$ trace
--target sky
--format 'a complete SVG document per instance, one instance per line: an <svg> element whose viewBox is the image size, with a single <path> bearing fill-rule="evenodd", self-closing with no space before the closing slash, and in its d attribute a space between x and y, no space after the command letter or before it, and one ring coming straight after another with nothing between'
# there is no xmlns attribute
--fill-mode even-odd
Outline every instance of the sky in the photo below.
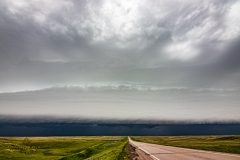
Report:
<svg viewBox="0 0 240 160"><path fill-rule="evenodd" d="M240 1L236 0L151 0L113 0L109 1L101 0L95 1L83 0L79 1L75 0L1 0L0 5L0 113L1 117L8 116L32 117L41 116L46 116L58 118L131 120L140 121L180 121L203 122L240 122Z"/></svg>

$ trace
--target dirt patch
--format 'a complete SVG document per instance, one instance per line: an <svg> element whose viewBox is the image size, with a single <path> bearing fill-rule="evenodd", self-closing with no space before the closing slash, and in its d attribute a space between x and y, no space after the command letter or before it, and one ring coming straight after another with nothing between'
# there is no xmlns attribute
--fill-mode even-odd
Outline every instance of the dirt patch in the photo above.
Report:
<svg viewBox="0 0 240 160"><path fill-rule="evenodd" d="M135 160L139 157L137 153L136 152L136 148L131 145L128 143L126 147L126 149L129 154L129 159L131 160Z"/></svg>
<svg viewBox="0 0 240 160"><path fill-rule="evenodd" d="M128 144L126 147L127 152L129 152L129 159L132 160L152 160L152 158L144 152L141 150L133 146L129 143Z"/></svg>

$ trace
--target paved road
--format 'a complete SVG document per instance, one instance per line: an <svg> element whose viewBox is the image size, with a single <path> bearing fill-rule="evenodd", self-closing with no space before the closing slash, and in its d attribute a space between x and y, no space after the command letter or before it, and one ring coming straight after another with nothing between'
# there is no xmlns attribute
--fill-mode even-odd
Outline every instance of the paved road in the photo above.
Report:
<svg viewBox="0 0 240 160"><path fill-rule="evenodd" d="M132 141L129 137L129 142L136 147L137 147L145 152L151 156L151 158L155 159L156 160L240 160L240 155L236 154L232 154L215 152L198 150L182 148L178 147L174 147L159 145L147 143L138 142Z"/></svg>

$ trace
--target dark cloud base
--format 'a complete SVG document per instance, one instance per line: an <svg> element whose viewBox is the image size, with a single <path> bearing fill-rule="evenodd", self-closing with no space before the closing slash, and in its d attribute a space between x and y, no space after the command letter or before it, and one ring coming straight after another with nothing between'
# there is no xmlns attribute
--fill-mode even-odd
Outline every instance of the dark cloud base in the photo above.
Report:
<svg viewBox="0 0 240 160"><path fill-rule="evenodd" d="M0 122L0 136L102 136L104 135L115 136L119 135L124 136L130 135L139 136L172 136L195 135L236 135L240 134L240 123L220 124L221 123L201 124L127 124L105 123L57 123L53 122L47 123L22 123L10 122L12 123L4 122Z"/></svg>

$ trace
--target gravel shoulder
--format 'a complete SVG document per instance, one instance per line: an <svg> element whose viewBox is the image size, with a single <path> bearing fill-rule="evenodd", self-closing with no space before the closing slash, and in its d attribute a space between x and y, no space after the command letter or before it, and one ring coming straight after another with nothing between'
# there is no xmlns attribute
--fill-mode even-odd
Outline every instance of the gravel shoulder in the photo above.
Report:
<svg viewBox="0 0 240 160"><path fill-rule="evenodd" d="M144 152L141 150L135 147L129 143L128 144L126 148L126 150L130 153L129 156L130 160L152 160L152 158Z"/></svg>

